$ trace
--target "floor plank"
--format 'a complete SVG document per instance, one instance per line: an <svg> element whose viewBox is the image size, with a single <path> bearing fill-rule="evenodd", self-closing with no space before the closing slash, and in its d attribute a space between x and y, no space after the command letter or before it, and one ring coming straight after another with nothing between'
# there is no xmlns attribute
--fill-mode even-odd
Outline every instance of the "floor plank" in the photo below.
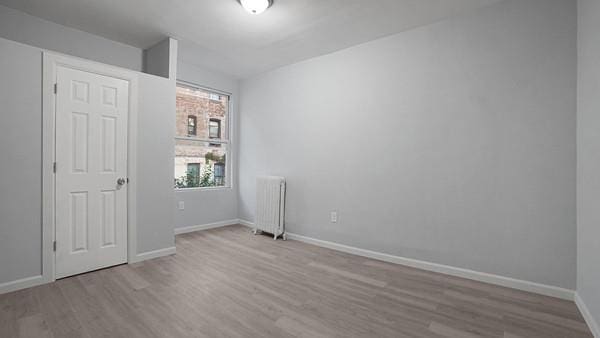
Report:
<svg viewBox="0 0 600 338"><path fill-rule="evenodd" d="M67 278L45 285L0 296L0 337L336 337L501 337L505 338L532 337L592 337L580 313L572 302L365 258L293 241L273 241L272 236L254 236L244 226L232 226L182 235L176 238L177 254L130 265L124 265Z"/></svg>

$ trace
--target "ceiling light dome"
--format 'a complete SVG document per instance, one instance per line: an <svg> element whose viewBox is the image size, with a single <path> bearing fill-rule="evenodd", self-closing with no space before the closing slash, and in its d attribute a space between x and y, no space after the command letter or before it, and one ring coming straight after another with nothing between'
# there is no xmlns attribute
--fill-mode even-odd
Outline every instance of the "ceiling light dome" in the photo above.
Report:
<svg viewBox="0 0 600 338"><path fill-rule="evenodd" d="M271 6L273 2L273 0L239 0L240 3L244 9L245 9L252 14L259 14L263 12Z"/></svg>

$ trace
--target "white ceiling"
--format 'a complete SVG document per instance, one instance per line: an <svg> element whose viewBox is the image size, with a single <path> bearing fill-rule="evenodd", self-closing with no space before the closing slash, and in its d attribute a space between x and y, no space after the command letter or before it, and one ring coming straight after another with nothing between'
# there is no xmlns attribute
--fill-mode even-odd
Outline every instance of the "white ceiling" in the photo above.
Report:
<svg viewBox="0 0 600 338"><path fill-rule="evenodd" d="M180 55L183 62L205 67L241 78L385 36L437 21L444 18L499 1L495 0L275 0L273 7L257 16L246 13L235 0L0 0L0 4L61 24L141 48L149 47L169 35L180 40Z"/></svg>

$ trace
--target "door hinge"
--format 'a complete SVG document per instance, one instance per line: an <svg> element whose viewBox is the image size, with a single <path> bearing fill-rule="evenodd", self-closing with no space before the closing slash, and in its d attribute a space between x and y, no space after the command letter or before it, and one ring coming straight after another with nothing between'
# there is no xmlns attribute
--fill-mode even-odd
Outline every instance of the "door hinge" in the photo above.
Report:
<svg viewBox="0 0 600 338"><path fill-rule="evenodd" d="M53 87L54 94L57 94L57 83L55 83Z"/></svg>
<svg viewBox="0 0 600 338"><path fill-rule="evenodd" d="M53 251L56 252L57 247L57 243L55 240L53 243Z"/></svg>
<svg viewBox="0 0 600 338"><path fill-rule="evenodd" d="M55 161L53 164L53 172L56 173L57 169L57 164Z"/></svg>

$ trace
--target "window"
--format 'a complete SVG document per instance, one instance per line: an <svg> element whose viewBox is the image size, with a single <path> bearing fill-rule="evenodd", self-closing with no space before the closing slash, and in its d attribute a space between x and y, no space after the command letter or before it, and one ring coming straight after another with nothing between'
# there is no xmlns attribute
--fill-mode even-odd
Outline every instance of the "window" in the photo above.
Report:
<svg viewBox="0 0 600 338"><path fill-rule="evenodd" d="M187 170L186 174L189 181L195 183L193 184L198 184L200 177L200 172L201 168L200 163L188 163L187 166Z"/></svg>
<svg viewBox="0 0 600 338"><path fill-rule="evenodd" d="M176 129L175 146L174 185L176 189L215 187L230 187L229 176L230 169L227 160L230 150L228 122L229 118L229 95L185 84L178 83L176 94Z"/></svg>
<svg viewBox="0 0 600 338"><path fill-rule="evenodd" d="M188 117L188 125L187 123L188 129L188 135L195 136L196 134L196 123L197 119L196 116L191 115L189 116Z"/></svg>
<svg viewBox="0 0 600 338"><path fill-rule="evenodd" d="M209 122L209 138L212 139L219 139L220 137L220 120L216 119L210 119ZM220 147L220 144L210 143L210 145L216 147Z"/></svg>
<svg viewBox="0 0 600 338"><path fill-rule="evenodd" d="M220 120L216 119L210 119L209 124L209 138L212 139L219 139L221 131L220 133L221 124Z"/></svg>

